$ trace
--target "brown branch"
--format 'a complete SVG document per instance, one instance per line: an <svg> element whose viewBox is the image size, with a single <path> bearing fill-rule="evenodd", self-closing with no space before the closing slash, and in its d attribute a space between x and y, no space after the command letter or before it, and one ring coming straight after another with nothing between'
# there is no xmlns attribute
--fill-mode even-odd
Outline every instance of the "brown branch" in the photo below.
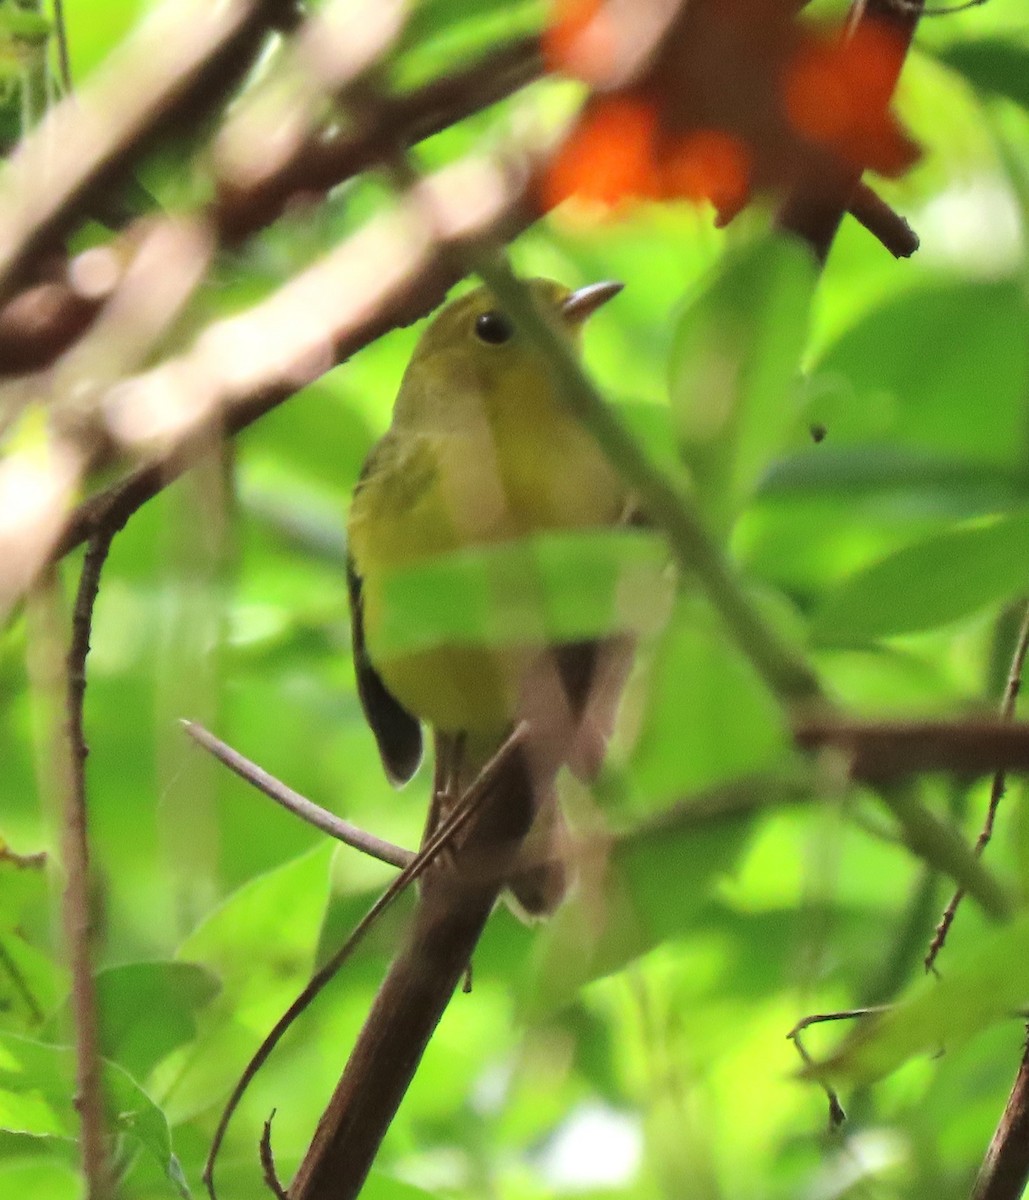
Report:
<svg viewBox="0 0 1029 1200"><path fill-rule="evenodd" d="M410 147L502 100L538 78L543 71L538 39L524 37L493 49L475 61L397 97L380 97L376 107L376 121L355 129L329 128L301 131L292 147L279 153L271 170L250 172L244 182L236 172L219 171L216 196L210 216L219 238L232 245L274 221L296 200L310 201L393 154L399 146Z"/></svg>
<svg viewBox="0 0 1029 1200"><path fill-rule="evenodd" d="M890 206L867 184L859 181L852 195L849 205L849 213L884 246L895 258L908 258L919 248L919 238L907 221Z"/></svg>
<svg viewBox="0 0 1029 1200"><path fill-rule="evenodd" d="M506 756L492 788L445 862L425 876L417 908L403 948L393 961L290 1190L291 1200L351 1200L358 1195L377 1151L446 1006L466 973L473 949L516 860L517 852L533 817L525 775L527 767L520 752Z"/></svg>
<svg viewBox="0 0 1029 1200"><path fill-rule="evenodd" d="M413 852L377 837L322 808L284 784L195 722L183 720L182 724L186 732L192 739L240 777L280 805L309 824L332 837L378 860L402 869L410 864L416 856Z"/></svg>
<svg viewBox="0 0 1029 1200"><path fill-rule="evenodd" d="M67 658L66 745L68 772L63 818L63 857L67 881L62 899L62 914L72 979L71 999L75 1030L77 1095L74 1102L80 1117L80 1151L89 1200L101 1200L111 1194L111 1177L107 1154L100 1057L97 999L92 967L89 852L85 768L88 751L84 733L83 706L86 683L85 662L89 651L93 609L98 592L100 575L115 531L103 530L90 539L82 569L72 620L72 635Z"/></svg>
<svg viewBox="0 0 1029 1200"><path fill-rule="evenodd" d="M972 1200L1020 1200L1024 1193L1029 1175L1029 1045L1027 1043L1013 1087L984 1159L972 1193Z"/></svg>
<svg viewBox="0 0 1029 1200"><path fill-rule="evenodd" d="M797 718L794 724L794 738L803 749L814 750L830 747L842 753L852 779L875 785L933 771L973 776L1002 771L1029 771L1029 723L993 719L875 721L816 715Z"/></svg>
<svg viewBox="0 0 1029 1200"><path fill-rule="evenodd" d="M385 98L377 111L378 122L360 130L301 132L291 152L279 155L274 165L243 182L236 173L223 173L216 179L217 197L202 215L222 243L236 245L276 219L298 199L307 203L389 155L398 140L409 147L500 101L538 77L542 70L537 39L525 37L494 49L477 60L399 96ZM52 362L87 329L103 306L106 294L82 293L61 261L58 274L27 286L0 308L0 377L37 370Z"/></svg>
<svg viewBox="0 0 1029 1200"><path fill-rule="evenodd" d="M276 1110L273 1109L264 1123L260 1145L260 1157L265 1183L277 1200L290 1200L282 1186L277 1173L271 1141L272 1124Z"/></svg>
<svg viewBox="0 0 1029 1200"><path fill-rule="evenodd" d="M278 1020L244 1069L227 1101L215 1130L203 1175L211 1200L215 1200L214 1167L231 1118L250 1083L293 1023L311 1004L344 964L373 925L411 882L422 878L444 848L450 849L458 834L475 819L503 784L508 763L520 752L527 733L524 722L516 729L482 770L447 820L443 822L413 860L409 862L353 930L342 946L319 969Z"/></svg>
<svg viewBox="0 0 1029 1200"><path fill-rule="evenodd" d="M68 282L46 281L27 288L8 301L0 310L0 378L37 370L53 360L90 326L106 300L104 295L83 295Z"/></svg>

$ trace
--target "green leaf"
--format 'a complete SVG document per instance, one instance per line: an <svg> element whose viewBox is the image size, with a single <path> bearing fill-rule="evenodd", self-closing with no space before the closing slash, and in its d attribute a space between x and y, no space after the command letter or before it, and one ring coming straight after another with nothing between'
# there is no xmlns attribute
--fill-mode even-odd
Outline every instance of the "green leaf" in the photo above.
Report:
<svg viewBox="0 0 1029 1200"><path fill-rule="evenodd" d="M891 453L912 449L959 461L1023 466L1026 441L1024 401L1029 380L1029 341L1025 337L1025 304L1020 285L1012 282L978 283L941 281L878 304L830 347L811 374L807 417L826 430L825 442L813 450L860 442L886 446ZM959 335L946 336L947 330L960 331Z"/></svg>
<svg viewBox="0 0 1029 1200"><path fill-rule="evenodd" d="M984 38L980 40L959 42L935 52L941 61L962 74L977 89L1005 97L1029 109L1029 46L998 38Z"/></svg>
<svg viewBox="0 0 1029 1200"><path fill-rule="evenodd" d="M711 610L699 597L686 595L677 604L672 621L654 649L647 686L646 705L628 772L633 792L649 810L672 798L781 763L788 754L789 741L777 702Z"/></svg>
<svg viewBox="0 0 1029 1200"><path fill-rule="evenodd" d="M693 474L704 509L718 528L732 519L796 424L798 413L795 383L807 332L810 301L817 272L808 250L791 239L776 237L758 242L727 260L712 284L686 309L675 332L670 369L670 394L676 418L680 448Z"/></svg>
<svg viewBox="0 0 1029 1200"><path fill-rule="evenodd" d="M861 1026L835 1053L816 1065L813 1073L854 1084L868 1083L889 1073L916 1055L952 1048L991 1025L1009 1020L1029 1002L1029 915L1024 914L1008 926L977 939L970 949L952 952L944 977L922 979L907 998L885 1013Z"/></svg>
<svg viewBox="0 0 1029 1200"><path fill-rule="evenodd" d="M19 1200L81 1200L85 1191L81 1173L69 1165L55 1159L39 1157L14 1159L0 1164L0 1195L19 1198Z"/></svg>
<svg viewBox="0 0 1029 1200"><path fill-rule="evenodd" d="M708 904L713 886L731 870L747 848L755 810L795 800L807 790L801 778L759 776L685 801L657 817L615 838L605 853L583 854L578 889L547 926L521 995L523 1010L537 1020L567 1005L584 984L622 968L660 944L687 932Z"/></svg>
<svg viewBox="0 0 1029 1200"><path fill-rule="evenodd" d="M128 964L102 970L96 976L97 1000L100 1022L101 1049L104 1057L122 1066L136 1078L145 1079L155 1065L176 1047L196 1037L196 1013L216 995L219 989L218 981L211 972L195 964L166 961Z"/></svg>
<svg viewBox="0 0 1029 1200"><path fill-rule="evenodd" d="M15 933L0 935L0 1025L14 1032L38 1034L44 1017L50 1013L68 989L65 971L47 954Z"/></svg>
<svg viewBox="0 0 1029 1200"><path fill-rule="evenodd" d="M230 1087L267 1030L310 977L329 888L329 867L335 844L324 842L316 849L254 879L239 888L186 939L177 952L183 960L205 966L221 981L221 991L204 1011L200 1036L192 1043L164 1061L155 1076L172 1090L168 1111L175 1123L212 1105Z"/></svg>
<svg viewBox="0 0 1029 1200"><path fill-rule="evenodd" d="M591 532L555 532L487 547L469 548L407 567L393 569L385 576L381 621L374 630L374 655L381 660L454 642L465 644L538 644L553 641L569 641L624 631L652 634L664 621L671 593L664 540L654 534L625 530L603 530Z"/></svg>
<svg viewBox="0 0 1029 1200"><path fill-rule="evenodd" d="M0 1033L0 1129L14 1133L74 1140L78 1135L80 1121L72 1104L75 1057L72 1048L53 1045ZM166 1117L128 1073L114 1064L105 1061L101 1070L108 1126L132 1139L151 1156L182 1195L188 1195L178 1163L171 1151L171 1139Z"/></svg>
<svg viewBox="0 0 1029 1200"><path fill-rule="evenodd" d="M1029 514L1015 514L936 535L891 554L851 576L827 596L814 618L813 632L824 644L846 644L869 639L940 627L1024 591L1029 585Z"/></svg>

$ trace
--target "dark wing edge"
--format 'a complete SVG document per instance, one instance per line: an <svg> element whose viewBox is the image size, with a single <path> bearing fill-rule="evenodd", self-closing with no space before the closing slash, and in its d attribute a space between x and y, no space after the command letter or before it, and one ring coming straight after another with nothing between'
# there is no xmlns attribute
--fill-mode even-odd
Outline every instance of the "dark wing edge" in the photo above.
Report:
<svg viewBox="0 0 1029 1200"><path fill-rule="evenodd" d="M420 723L388 690L369 658L364 636L361 580L348 556L347 565L347 578L351 620L353 654L359 698L367 720L375 737L385 772L393 786L402 786L414 775L422 759L422 733Z"/></svg>

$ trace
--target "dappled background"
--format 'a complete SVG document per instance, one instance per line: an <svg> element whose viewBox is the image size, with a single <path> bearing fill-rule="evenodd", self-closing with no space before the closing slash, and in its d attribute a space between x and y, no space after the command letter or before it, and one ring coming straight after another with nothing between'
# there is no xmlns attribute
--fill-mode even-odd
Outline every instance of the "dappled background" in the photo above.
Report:
<svg viewBox="0 0 1029 1200"><path fill-rule="evenodd" d="M351 172L382 156L388 168L299 188L280 215L252 200L290 130L276 107L301 89L278 34L266 40L227 109L185 114L68 237L87 299L113 294L98 251L131 257L112 229L130 229L144 263L135 285L126 271L108 339L53 359L96 314L75 309L31 363L2 363L8 460L38 466L50 490L18 526L19 474L4 476L4 547L29 546L0 589L9 617L0 663L0 1030L47 1046L67 1041L67 979L51 903L61 872L25 857L54 848L61 765L54 755L67 615L83 551L70 550L50 587L42 564L89 532L68 527L76 504L132 471L193 469L140 508L113 541L95 610L85 712L95 936L104 1053L150 1097L117 1149L124 1197L173 1196L180 1170L195 1193L217 1115L233 1082L277 1016L393 874L286 815L187 741L177 720L194 718L316 802L401 845L418 843L430 792L427 770L399 794L387 784L356 696L346 604L344 516L363 458L382 431L420 326L396 329L324 375L336 355L427 309L465 269L453 255L405 292L412 262L435 262L424 232L390 223L406 173L388 145L353 154ZM426 176L475 154L472 174L441 181L428 206L443 242L529 225L510 246L515 270L576 286L614 277L627 285L586 332L588 371L660 467L681 480L688 466L707 527L737 563L752 604L854 716L959 717L998 711L1029 590L1029 315L1025 236L1029 199L1029 24L1018 0L922 21L900 85L884 168L903 175L875 186L921 237L918 254L898 261L857 220L845 219L822 277L766 236L772 205L759 201L718 230L712 209L627 180L618 195L566 205L530 226L522 204L527 172L480 156L542 152L584 96L581 82L552 76L483 107L539 72L533 39L551 18L544 4L426 1L368 34L377 90L401 97L503 50L506 64L471 76L445 129L421 127L407 164ZM931 850L906 847L892 811L835 759L799 760L781 703L695 583L656 597L607 768L590 793L568 780L567 807L583 831L617 835L581 867L615 914L604 931L583 903L532 929L498 909L475 955L473 993L454 998L361 1195L396 1198L932 1196L967 1195L1016 1071L1025 1029L1004 1015L1028 992L1021 942L997 943L979 904L965 902L937 966L958 981L955 1027L932 1024L840 1072L845 1125L827 1133L827 1102L785 1035L805 1014L891 1002L915 987L952 882ZM290 1034L242 1102L218 1167L224 1200L258 1193L260 1126L273 1108L276 1164L292 1177L400 935L403 901ZM0 1079L0 1193L57 1200L79 1196L67 1060L41 1050L25 1085ZM0 2L0 104L8 144L61 82L38 75L46 29L17 25L32 7ZM146 5L65 0L70 70L86 89ZM894 788L977 837L990 782L933 772ZM1022 785L1013 777L987 862L1013 898L1027 890ZM315 88L308 107L357 141L380 99L337 115ZM709 398L744 395L739 418L714 429ZM808 1050L825 1057L845 1032L833 1026L812 1032ZM261 322L217 324L267 303ZM277 307L287 280L319 270ZM57 142L62 170L84 148Z"/></svg>

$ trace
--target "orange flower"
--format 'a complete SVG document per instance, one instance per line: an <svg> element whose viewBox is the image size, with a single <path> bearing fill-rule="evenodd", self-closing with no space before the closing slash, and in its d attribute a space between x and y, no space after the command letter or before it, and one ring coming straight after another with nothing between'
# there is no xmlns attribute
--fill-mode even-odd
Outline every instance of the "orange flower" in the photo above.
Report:
<svg viewBox="0 0 1029 1200"><path fill-rule="evenodd" d="M918 150L889 107L906 51L905 37L884 23L862 20L852 36L798 19L798 0L691 0L674 11L651 44L646 36L665 0L558 0L555 20L545 38L547 62L598 87L558 152L541 189L548 208L573 194L612 206L623 200L683 198L713 203L720 223L727 223L756 194L787 195L799 185L836 177L839 167L898 175L917 159Z"/></svg>
<svg viewBox="0 0 1029 1200"><path fill-rule="evenodd" d="M657 198L660 192L654 166L657 123L653 107L630 95L600 99L589 108L578 125L560 148L547 174L544 187L544 203L546 210L573 195L611 207L624 198Z"/></svg>
<svg viewBox="0 0 1029 1200"><path fill-rule="evenodd" d="M903 62L904 48L895 34L886 27L866 19L850 38L816 38L807 43L789 65L784 77L783 93L786 111L795 130L804 137L827 146L850 163L895 176L910 167L917 158L918 150L889 112L893 88Z"/></svg>

